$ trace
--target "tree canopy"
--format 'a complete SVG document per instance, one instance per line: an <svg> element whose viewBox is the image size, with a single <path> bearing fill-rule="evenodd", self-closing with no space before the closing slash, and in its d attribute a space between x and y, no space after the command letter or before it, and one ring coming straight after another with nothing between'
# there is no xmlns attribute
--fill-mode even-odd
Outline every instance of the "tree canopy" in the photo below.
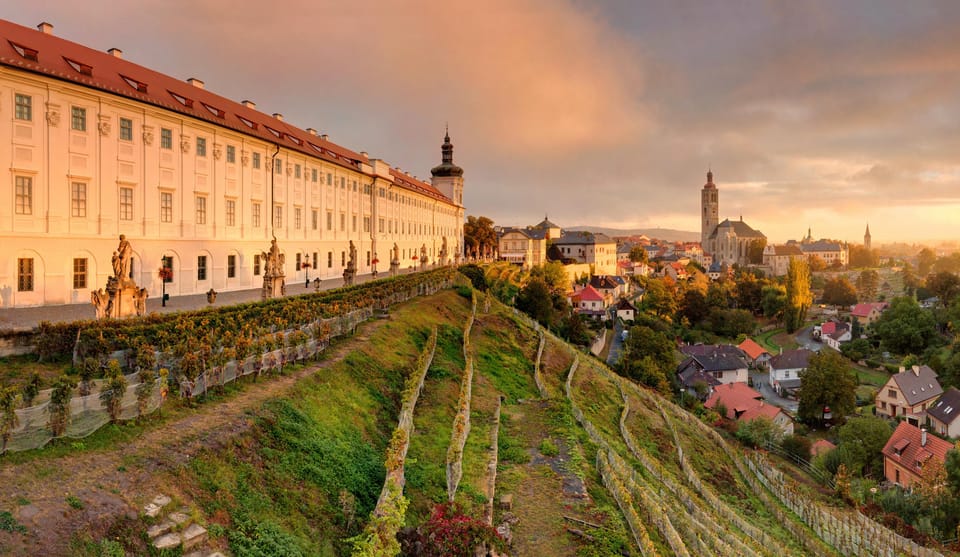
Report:
<svg viewBox="0 0 960 557"><path fill-rule="evenodd" d="M674 343L668 335L645 325L636 325L630 328L629 336L624 344L623 350L617 369L620 374L649 386L665 394L671 392L671 386L668 378L672 376L676 366Z"/></svg>
<svg viewBox="0 0 960 557"><path fill-rule="evenodd" d="M873 329L885 348L897 354L922 354L925 349L937 341L936 323L932 313L920 307L915 299L908 297L900 297L893 300L890 306L873 325Z"/></svg>
<svg viewBox="0 0 960 557"><path fill-rule="evenodd" d="M823 407L830 407L833 416L841 421L855 409L855 393L858 382L856 377L841 354L831 350L824 350L811 356L807 369L800 372L801 384L798 394L799 399L798 416L800 420L809 423L822 423Z"/></svg>
<svg viewBox="0 0 960 557"><path fill-rule="evenodd" d="M825 282L822 299L825 304L836 306L850 306L856 304L858 299L856 290L853 284L844 276L837 276L839 277L829 279Z"/></svg>
<svg viewBox="0 0 960 557"><path fill-rule="evenodd" d="M784 311L785 328L789 334L802 327L809 309L812 303L812 296L810 284L810 272L806 261L798 259L792 259L789 264L786 280L786 297Z"/></svg>
<svg viewBox="0 0 960 557"><path fill-rule="evenodd" d="M868 476L883 477L883 468L882 449L891 436L893 431L889 423L885 419L873 416L853 417L838 430L840 458L852 474Z"/></svg>
<svg viewBox="0 0 960 557"><path fill-rule="evenodd" d="M636 263L643 263L648 261L648 257L646 249L641 246L637 245L632 247L629 253L629 261Z"/></svg>
<svg viewBox="0 0 960 557"><path fill-rule="evenodd" d="M493 228L493 222L490 218L483 216L478 217L472 215L468 216L463 228L466 254L479 257L494 253L497 246L497 235Z"/></svg>

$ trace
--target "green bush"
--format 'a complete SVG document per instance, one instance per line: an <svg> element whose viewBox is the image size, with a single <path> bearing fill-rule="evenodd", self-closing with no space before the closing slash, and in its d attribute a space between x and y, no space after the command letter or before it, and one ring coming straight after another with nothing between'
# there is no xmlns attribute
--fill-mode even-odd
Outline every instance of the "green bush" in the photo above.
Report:
<svg viewBox="0 0 960 557"><path fill-rule="evenodd" d="M550 438L546 438L541 441L539 446L539 450L542 455L549 457L554 457L559 455L559 449L555 443L554 444Z"/></svg>

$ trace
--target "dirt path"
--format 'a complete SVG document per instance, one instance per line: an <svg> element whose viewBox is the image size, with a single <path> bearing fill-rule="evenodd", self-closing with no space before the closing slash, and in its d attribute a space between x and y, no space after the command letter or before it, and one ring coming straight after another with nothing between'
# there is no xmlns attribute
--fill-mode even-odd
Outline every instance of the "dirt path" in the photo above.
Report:
<svg viewBox="0 0 960 557"><path fill-rule="evenodd" d="M158 477L186 465L197 451L223 446L252 426L252 411L269 399L280 395L298 381L341 359L370 337L385 321L373 320L361 324L354 336L341 339L329 347L323 359L293 373L279 377L263 378L256 384L245 378L242 390L223 401L200 404L182 416L166 420L148 430L132 442L106 450L73 452L63 457L40 457L23 463L8 464L0 456L0 511L10 511L19 523L27 528L27 535L0 530L0 555L62 555L68 552L71 537L80 532L87 532L95 540L121 517L135 519L145 503L164 490L158 483Z"/></svg>

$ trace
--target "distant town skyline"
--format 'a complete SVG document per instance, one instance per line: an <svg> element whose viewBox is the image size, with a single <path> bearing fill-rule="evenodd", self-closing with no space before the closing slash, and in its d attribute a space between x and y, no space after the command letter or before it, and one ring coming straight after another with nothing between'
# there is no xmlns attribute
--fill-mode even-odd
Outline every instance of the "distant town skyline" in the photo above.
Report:
<svg viewBox="0 0 960 557"><path fill-rule="evenodd" d="M793 3L756 0L728 3L681 0L495 0L475 5L426 1L276 2L265 18L262 10L239 9L225 0L155 3L53 1L21 6L7 17L27 27L50 21L56 35L97 49L120 48L126 59L180 78L199 77L209 90L235 100L251 99L266 113L279 112L294 126L315 128L343 146L382 158L424 179L435 164L445 124L449 123L458 164L464 168L467 214L485 215L504 225L534 224L546 213L559 225L699 230L699 191L711 167L721 196L720 220L742 218L775 242L801 238L809 226L815 235L859 243L869 222L874 244L960 239L960 134L956 133L960 115L960 2L856 0Z"/></svg>

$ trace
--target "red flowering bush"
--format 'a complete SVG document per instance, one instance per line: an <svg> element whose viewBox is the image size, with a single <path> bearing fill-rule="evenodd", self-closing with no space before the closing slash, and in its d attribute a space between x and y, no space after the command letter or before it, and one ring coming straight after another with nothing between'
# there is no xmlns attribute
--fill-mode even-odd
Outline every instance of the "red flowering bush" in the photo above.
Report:
<svg viewBox="0 0 960 557"><path fill-rule="evenodd" d="M428 557L472 557L476 547L485 544L498 550L503 550L505 543L493 527L480 520L465 515L461 506L456 503L444 503L434 507L431 517L420 528L422 546L420 555Z"/></svg>

